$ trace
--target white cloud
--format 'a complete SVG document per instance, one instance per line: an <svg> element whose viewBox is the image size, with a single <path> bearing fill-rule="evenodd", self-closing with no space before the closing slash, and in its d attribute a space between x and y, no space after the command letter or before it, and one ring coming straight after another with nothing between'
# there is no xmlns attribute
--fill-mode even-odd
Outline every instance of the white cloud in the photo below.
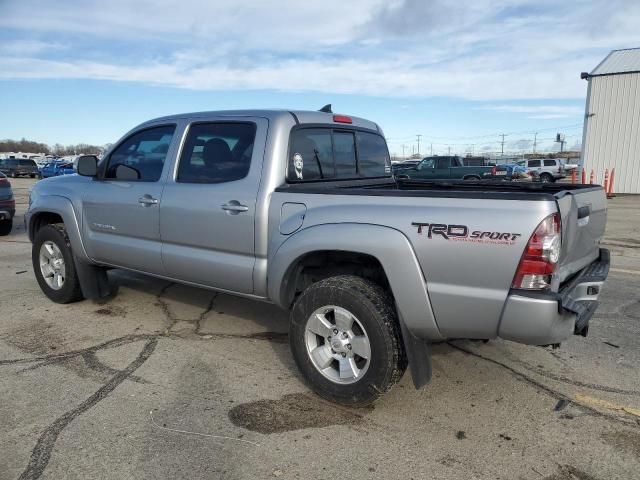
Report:
<svg viewBox="0 0 640 480"><path fill-rule="evenodd" d="M584 107L567 105L509 105L489 105L478 108L485 110L489 110L508 113L523 113L527 118L534 119L559 119L579 116L584 113Z"/></svg>
<svg viewBox="0 0 640 480"><path fill-rule="evenodd" d="M191 0L87 1L5 0L0 7L0 27L22 36L23 48L2 48L0 78L87 78L209 90L262 89L416 97L440 96L484 100L584 98L586 83L578 78L580 71L592 69L611 48L635 45L640 17L640 3L621 0L559 3L548 0L471 0L455 2L408 0L326 0L320 3L291 0L240 2L229 0L206 2ZM531 118L560 118L582 114L575 107L549 106L536 108L515 105L496 105L494 110L526 114ZM60 53L40 39L51 34L69 48Z"/></svg>

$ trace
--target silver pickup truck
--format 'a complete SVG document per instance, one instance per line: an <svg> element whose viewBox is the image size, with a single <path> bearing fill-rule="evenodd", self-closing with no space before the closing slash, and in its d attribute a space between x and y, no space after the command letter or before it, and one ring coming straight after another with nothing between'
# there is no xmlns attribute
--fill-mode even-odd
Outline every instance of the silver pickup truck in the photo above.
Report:
<svg viewBox="0 0 640 480"><path fill-rule="evenodd" d="M295 361L312 388L323 397L348 405L367 405L391 388L409 367L416 388L431 380L430 344L454 338L487 339L498 337L527 344L557 344L575 333L585 335L610 264L608 252L598 247L606 224L606 198L602 187L588 185L516 184L501 182L448 182L392 178L386 141L378 124L359 118L325 112L255 110L194 113L154 119L132 129L99 160L89 155L78 159L78 174L39 181L32 190L25 220L31 242L34 271L41 290L53 301L63 303L109 295L107 269L115 267L273 303L290 312L290 344Z"/></svg>

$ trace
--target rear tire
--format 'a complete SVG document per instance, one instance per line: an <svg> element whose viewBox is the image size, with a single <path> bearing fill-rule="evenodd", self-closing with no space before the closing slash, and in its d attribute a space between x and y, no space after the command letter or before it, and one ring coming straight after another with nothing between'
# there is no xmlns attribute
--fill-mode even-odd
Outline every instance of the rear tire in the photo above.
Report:
<svg viewBox="0 0 640 480"><path fill-rule="evenodd" d="M48 224L38 230L35 236L32 248L32 263L37 281L44 294L54 302L64 304L78 301L83 299L68 236L64 224Z"/></svg>
<svg viewBox="0 0 640 480"><path fill-rule="evenodd" d="M290 332L290 346L296 363L311 388L322 398L347 406L365 406L371 404L400 380L407 366L407 362L394 303L390 294L372 281L350 275L340 275L321 280L305 290L296 301L291 313Z"/></svg>
<svg viewBox="0 0 640 480"><path fill-rule="evenodd" d="M0 223L0 236L5 236L10 234L12 230L13 223L13 219L7 219L5 220L1 220Z"/></svg>

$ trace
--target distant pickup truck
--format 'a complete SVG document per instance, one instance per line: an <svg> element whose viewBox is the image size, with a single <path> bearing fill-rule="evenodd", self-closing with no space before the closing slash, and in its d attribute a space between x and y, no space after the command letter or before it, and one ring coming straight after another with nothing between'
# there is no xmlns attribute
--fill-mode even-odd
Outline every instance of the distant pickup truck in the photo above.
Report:
<svg viewBox="0 0 640 480"><path fill-rule="evenodd" d="M15 178L22 176L29 176L32 178L39 176L39 172L37 164L32 159L20 159L10 158L8 159L0 159L0 171L6 175Z"/></svg>
<svg viewBox="0 0 640 480"><path fill-rule="evenodd" d="M601 186L394 179L390 173L390 158L381 128L372 121L328 112L243 110L185 114L153 119L131 130L99 160L87 155L78 159L77 174L38 181L31 191L25 221L32 248L33 269L41 289L52 301L63 303L109 295L108 270L114 267L276 304L290 312L289 339L293 357L310 386L322 397L347 405L368 405L394 385L409 365L416 388L425 385L431 378L430 345L450 338L490 339L497 337L528 344L557 344L575 333L585 335L609 266L608 251L598 247L606 225L606 197Z"/></svg>
<svg viewBox="0 0 640 480"><path fill-rule="evenodd" d="M397 164L394 172L397 178L426 179L432 180L436 179L459 180L473 180L494 179L499 178L507 173L506 169L498 172L496 166L465 166L459 156L434 156L425 158L416 165L412 165L407 168L402 168L402 164Z"/></svg>

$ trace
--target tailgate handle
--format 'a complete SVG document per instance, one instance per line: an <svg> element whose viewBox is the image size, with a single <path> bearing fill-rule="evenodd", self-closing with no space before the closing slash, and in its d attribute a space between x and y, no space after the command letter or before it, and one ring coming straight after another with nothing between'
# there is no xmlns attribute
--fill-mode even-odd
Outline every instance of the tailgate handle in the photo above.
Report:
<svg viewBox="0 0 640 480"><path fill-rule="evenodd" d="M578 217L576 218L581 219L587 217L589 217L591 209L591 207L589 206L583 206L578 209Z"/></svg>

